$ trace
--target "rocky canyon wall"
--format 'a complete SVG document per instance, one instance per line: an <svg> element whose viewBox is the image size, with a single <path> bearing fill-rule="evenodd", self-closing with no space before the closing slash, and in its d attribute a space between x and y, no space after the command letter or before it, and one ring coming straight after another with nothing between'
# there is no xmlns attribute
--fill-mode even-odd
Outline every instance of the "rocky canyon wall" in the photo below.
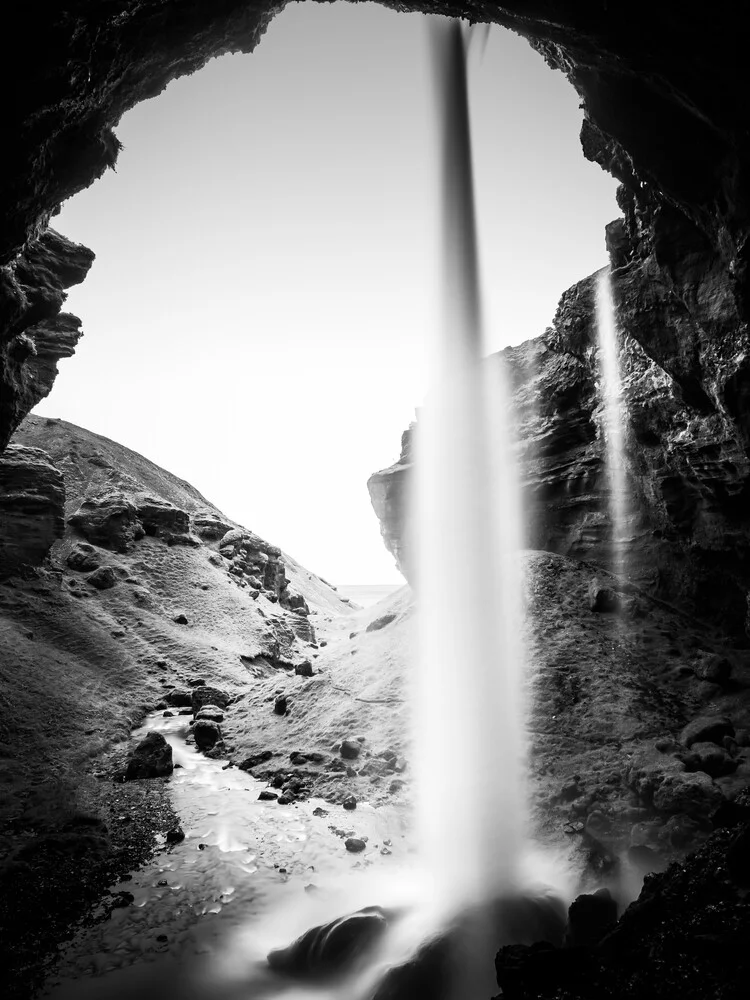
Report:
<svg viewBox="0 0 750 1000"><path fill-rule="evenodd" d="M663 210L645 235L635 214L608 227L615 297L622 336L623 408L627 470L627 521L625 548L631 580L646 591L712 623L734 641L744 645L749 587L750 523L746 510L749 474L747 421L748 331L739 314L728 277L693 225L674 213ZM612 538L595 317L595 275L563 293L552 327L537 339L503 351L486 363L504 366L513 388L512 418L517 428L529 546L611 567ZM372 476L368 485L386 545L403 568L410 569L404 526L413 432L405 432L399 463ZM633 205L628 192L620 192L623 203Z"/></svg>

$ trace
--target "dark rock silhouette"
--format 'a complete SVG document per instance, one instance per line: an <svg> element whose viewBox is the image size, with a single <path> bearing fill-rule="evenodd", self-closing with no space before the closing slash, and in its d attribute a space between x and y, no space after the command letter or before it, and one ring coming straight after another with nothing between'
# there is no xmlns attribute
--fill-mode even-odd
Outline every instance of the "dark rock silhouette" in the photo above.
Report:
<svg viewBox="0 0 750 1000"><path fill-rule="evenodd" d="M155 731L147 734L135 748L128 762L124 779L129 780L159 777L171 774L173 770L172 749L163 736Z"/></svg>
<svg viewBox="0 0 750 1000"><path fill-rule="evenodd" d="M269 966L276 971L297 979L318 980L343 973L369 952L382 937L387 929L392 913L376 906L371 906L322 925L311 928L288 947L270 952L268 956Z"/></svg>

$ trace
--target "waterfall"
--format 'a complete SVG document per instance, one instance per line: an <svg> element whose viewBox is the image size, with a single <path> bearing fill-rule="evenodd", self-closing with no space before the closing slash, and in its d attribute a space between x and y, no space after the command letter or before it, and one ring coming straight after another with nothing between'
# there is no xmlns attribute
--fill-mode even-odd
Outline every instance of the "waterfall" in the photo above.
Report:
<svg viewBox="0 0 750 1000"><path fill-rule="evenodd" d="M442 182L442 322L435 341L432 388L420 413L416 434L413 518L419 650L415 688L414 735L417 843L430 874L436 907L447 909L486 902L510 893L515 885L525 829L521 680L522 672L522 583L518 553L521 545L519 489L507 439L507 397L496 369L483 359L481 304L464 38L458 22L434 22L431 37L441 144Z"/></svg>
<svg viewBox="0 0 750 1000"><path fill-rule="evenodd" d="M605 267L596 277L596 321L599 355L599 369L603 410L603 428L606 450L606 463L609 497L609 512L612 526L611 549L611 565L615 573L624 574L626 569L625 536L625 524L627 513L627 494L625 469L622 391L619 360L619 337L613 298L610 267Z"/></svg>

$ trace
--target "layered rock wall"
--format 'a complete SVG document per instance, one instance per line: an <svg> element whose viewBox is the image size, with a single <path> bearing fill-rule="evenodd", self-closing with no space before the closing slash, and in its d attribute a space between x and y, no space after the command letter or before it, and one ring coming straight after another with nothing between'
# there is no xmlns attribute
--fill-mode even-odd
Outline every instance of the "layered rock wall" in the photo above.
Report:
<svg viewBox="0 0 750 1000"><path fill-rule="evenodd" d="M672 214L674 229L667 241L673 258L669 277L657 261L658 250L634 246L624 221L609 229L614 264L613 283L620 331L627 483L625 552L629 577L648 592L716 624L736 641L744 642L750 575L750 518L745 507L750 479L748 419L744 402L750 392L750 345L726 276L719 266L704 271L697 265L685 230L694 228ZM502 352L487 363L504 367L512 389L512 421L516 426L528 546L612 567L613 536L603 423L595 312L595 275L564 292L552 327L542 337ZM411 463L411 432L405 433L399 463L370 477L369 488L386 544L404 570L410 570L403 518Z"/></svg>
<svg viewBox="0 0 750 1000"><path fill-rule="evenodd" d="M8 448L0 458L0 579L4 579L29 565L35 566L41 563L57 540L62 537L64 530L64 506L65 494L63 477L43 450L16 444Z"/></svg>

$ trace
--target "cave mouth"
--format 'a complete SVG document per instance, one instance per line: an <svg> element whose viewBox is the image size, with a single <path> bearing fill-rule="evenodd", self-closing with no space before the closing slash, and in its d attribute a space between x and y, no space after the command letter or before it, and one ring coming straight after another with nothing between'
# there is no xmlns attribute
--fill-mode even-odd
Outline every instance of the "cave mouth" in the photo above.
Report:
<svg viewBox="0 0 750 1000"><path fill-rule="evenodd" d="M63 206L54 226L95 250L98 258L84 284L72 292L70 305L83 319L88 334L37 412L70 420L124 443L185 476L237 517L337 582L397 582L362 487L372 470L386 466L424 391L424 344L436 319L433 307L437 192L431 97L423 15L398 13L377 4L300 4L289 4L272 22L253 55L225 55L128 113L117 128L123 147L117 168ZM582 117L575 92L522 38L494 26L483 55L472 54L472 99L490 350L543 333L563 288L606 262L602 229L616 211L613 179L583 158L577 136ZM264 484L288 481L290 474L315 485L301 505L291 490L267 491ZM347 536L333 559L308 542L317 535L333 547L344 525ZM238 459L252 438L250 467L265 470L258 481ZM550 187L547 157L553 148L557 157L554 189ZM548 240L550 233L565 233L565 253ZM350 556L353 538L360 547L361 569Z"/></svg>

